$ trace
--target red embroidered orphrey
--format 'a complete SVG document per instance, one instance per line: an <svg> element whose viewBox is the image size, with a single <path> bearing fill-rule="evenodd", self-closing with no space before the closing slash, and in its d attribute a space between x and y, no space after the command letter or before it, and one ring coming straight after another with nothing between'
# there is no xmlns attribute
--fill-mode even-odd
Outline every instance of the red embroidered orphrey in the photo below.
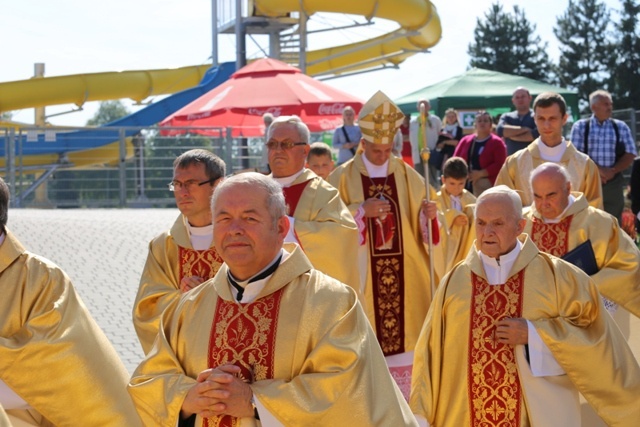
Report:
<svg viewBox="0 0 640 427"><path fill-rule="evenodd" d="M536 245L540 251L545 252L558 257L561 257L567 253L569 249L568 245L569 239L569 231L573 215L565 218L559 222L554 224L550 223L544 223L541 219L534 217L532 221L531 239Z"/></svg>
<svg viewBox="0 0 640 427"><path fill-rule="evenodd" d="M376 221L378 218L367 218L367 237L368 241L373 292L373 303L375 314L375 329L377 338L385 356L404 353L405 326L404 315L404 267L402 229L399 206L394 175L383 178L371 178L361 174L364 198L377 197L381 195L390 202L391 212L386 216L387 221Z"/></svg>
<svg viewBox="0 0 640 427"><path fill-rule="evenodd" d="M472 427L517 427L521 426L522 392L518 376L514 348L509 345L498 342L495 333L497 321L507 317L518 318L522 315L524 279L524 269L500 285L491 285L483 278L471 272L472 290L470 313L468 359L468 392Z"/></svg>
<svg viewBox="0 0 640 427"><path fill-rule="evenodd" d="M209 342L208 367L213 368L225 364L233 364L241 368L240 377L250 382L274 378L274 370L276 330L283 290L283 288L269 295L247 304L243 304L224 300L218 296ZM240 423L239 419L229 416L221 416L203 419L203 427L237 427Z"/></svg>
<svg viewBox="0 0 640 427"><path fill-rule="evenodd" d="M186 277L198 276L206 280L213 278L223 261L215 249L211 248L206 250L197 250L183 247L179 247L179 259L180 271L179 277L183 278Z"/></svg>

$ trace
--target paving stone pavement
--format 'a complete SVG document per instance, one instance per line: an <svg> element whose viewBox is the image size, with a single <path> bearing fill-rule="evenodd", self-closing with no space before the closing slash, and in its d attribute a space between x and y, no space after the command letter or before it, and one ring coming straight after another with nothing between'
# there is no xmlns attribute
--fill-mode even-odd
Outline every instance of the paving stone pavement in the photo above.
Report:
<svg viewBox="0 0 640 427"><path fill-rule="evenodd" d="M10 209L8 227L28 250L51 260L61 267L69 276L77 291L92 315L116 349L128 371L132 373L143 356L131 319L132 306L136 295L140 276L148 253L148 243L152 238L172 225L179 212L175 209L92 209L64 210Z"/></svg>

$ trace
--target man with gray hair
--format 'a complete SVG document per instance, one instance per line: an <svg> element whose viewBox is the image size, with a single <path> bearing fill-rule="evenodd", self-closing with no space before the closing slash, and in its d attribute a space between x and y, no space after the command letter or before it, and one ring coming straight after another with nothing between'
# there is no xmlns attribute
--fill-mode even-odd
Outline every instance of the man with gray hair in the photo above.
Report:
<svg viewBox="0 0 640 427"><path fill-rule="evenodd" d="M622 230L611 214L589 206L583 194L571 191L571 183L567 172L562 166L552 163L544 163L533 170L530 180L534 203L524 214L527 221L524 232L528 234L539 250L561 258L570 253L568 257L589 274L600 292L605 298L605 306L613 316L618 304L640 318L640 252L628 235Z"/></svg>
<svg viewBox="0 0 640 427"><path fill-rule="evenodd" d="M341 199L338 190L305 166L310 149L310 131L298 116L280 116L273 121L267 136L267 144L269 163L272 172L271 177L283 187L291 227L285 241L298 243L315 268L358 290L361 287L357 268L353 268L356 255L358 246L358 233L356 224L351 214Z"/></svg>
<svg viewBox="0 0 640 427"><path fill-rule="evenodd" d="M460 263L441 281L416 346L410 406L422 424L442 427L472 425L471 420L482 420L488 425L581 426L578 390L607 424L631 426L639 420L640 367L612 319L606 312L595 285L582 271L556 257L540 252L526 235L521 235L525 225L520 198L516 192L502 185L485 191L476 201L476 240L466 259Z"/></svg>
<svg viewBox="0 0 640 427"><path fill-rule="evenodd" d="M590 94L589 99L590 107L593 113L591 117L577 121L572 127L571 136L571 141L579 151L588 155L597 165L600 178L602 184L604 209L615 217L620 224L624 204L623 189L626 184L622 174L632 163L637 154L635 139L626 123L612 118L613 104L611 94L603 90L597 90Z"/></svg>
<svg viewBox="0 0 640 427"><path fill-rule="evenodd" d="M415 420L390 376L377 341L354 290L315 269L297 244L283 244L289 228L282 188L268 177L252 172L229 177L217 188L212 201L215 244L225 263L216 276L167 308L163 315L159 336L152 351L133 374L129 390L145 425L175 426L194 421L196 426L286 426L343 425L346 421L352 426L415 426Z"/></svg>
<svg viewBox="0 0 640 427"><path fill-rule="evenodd" d="M222 262L213 245L213 227L210 208L210 200L216 186L225 175L226 169L225 163L217 156L208 150L194 149L181 154L174 161L173 179L169 184L169 190L175 198L180 213L172 227L154 238L149 244L149 252L142 274L133 310L133 323L145 355L150 350L158 331L160 316L165 307L184 293L214 276Z"/></svg>

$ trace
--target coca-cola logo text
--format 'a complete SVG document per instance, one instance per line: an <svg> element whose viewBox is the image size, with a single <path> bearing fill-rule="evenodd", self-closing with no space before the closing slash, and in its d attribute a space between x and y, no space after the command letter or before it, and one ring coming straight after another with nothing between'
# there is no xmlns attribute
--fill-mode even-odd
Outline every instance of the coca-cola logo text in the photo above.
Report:
<svg viewBox="0 0 640 427"><path fill-rule="evenodd" d="M320 104L318 108L318 114L321 115L341 115L346 105L345 103L336 103L332 104Z"/></svg>

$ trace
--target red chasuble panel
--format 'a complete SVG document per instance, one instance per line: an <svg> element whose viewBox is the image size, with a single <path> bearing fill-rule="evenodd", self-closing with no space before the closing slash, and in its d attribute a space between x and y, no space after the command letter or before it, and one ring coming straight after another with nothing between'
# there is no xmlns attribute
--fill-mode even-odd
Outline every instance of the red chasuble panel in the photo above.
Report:
<svg viewBox="0 0 640 427"><path fill-rule="evenodd" d="M373 291L373 302L375 313L375 329L377 338L385 356L404 353L404 266L402 232L402 226L400 219L400 209L394 175L383 178L371 178L361 174L365 199L373 197L386 199L390 202L391 210L384 218L367 218L367 231Z"/></svg>
<svg viewBox="0 0 640 427"><path fill-rule="evenodd" d="M468 386L471 420L471 427L517 427L521 425L522 391L518 376L514 348L509 345L498 342L495 334L496 322L505 318L521 318L524 281L524 269L517 274L509 278L504 285L491 285L484 279L472 273L472 295L470 317L470 323L468 373Z"/></svg>
<svg viewBox="0 0 640 427"><path fill-rule="evenodd" d="M572 215L557 223L553 224L549 223L545 223L541 220L534 217L532 223L531 239L536 245L540 251L545 252L560 258L568 252L569 231L573 215Z"/></svg>
<svg viewBox="0 0 640 427"><path fill-rule="evenodd" d="M179 247L180 273L180 278L197 276L207 280L213 278L218 270L223 261L214 248L201 251L183 247Z"/></svg>
<svg viewBox="0 0 640 427"><path fill-rule="evenodd" d="M284 198L285 196L285 201L288 206L289 210L289 216L294 216L295 210L297 209L297 205L303 192L310 181L310 180L301 183L283 188Z"/></svg>
<svg viewBox="0 0 640 427"><path fill-rule="evenodd" d="M280 289L272 294L247 304L242 304L218 298L210 336L208 360L208 367L213 368L225 364L233 364L241 368L240 377L248 382L269 379L273 378L274 372L276 329L283 289ZM203 427L235 427L239 425L239 419L229 416L206 418L203 423Z"/></svg>

